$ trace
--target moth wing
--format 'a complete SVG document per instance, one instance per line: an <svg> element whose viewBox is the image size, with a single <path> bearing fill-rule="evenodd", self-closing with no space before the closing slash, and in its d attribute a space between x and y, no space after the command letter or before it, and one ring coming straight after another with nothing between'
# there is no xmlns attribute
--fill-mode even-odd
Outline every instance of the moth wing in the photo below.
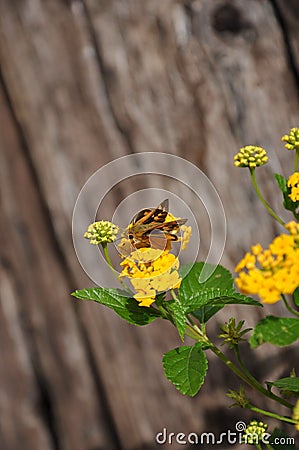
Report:
<svg viewBox="0 0 299 450"><path fill-rule="evenodd" d="M180 226L185 224L186 223L188 219L179 219L175 220L171 222L168 222L165 224L170 223L176 223L180 228Z"/></svg>
<svg viewBox="0 0 299 450"><path fill-rule="evenodd" d="M126 238L124 239L120 238L115 241L114 244L121 257L128 257L132 252L136 250L135 246Z"/></svg>
<svg viewBox="0 0 299 450"><path fill-rule="evenodd" d="M134 216L131 222L131 224L136 225L140 225L147 221L153 214L155 210L147 208L140 211Z"/></svg>
<svg viewBox="0 0 299 450"><path fill-rule="evenodd" d="M153 230L148 236L150 247L154 249L158 249L163 250L167 248L168 239L167 238L166 234L162 231L158 229L157 230Z"/></svg>
<svg viewBox="0 0 299 450"><path fill-rule="evenodd" d="M165 200L161 202L161 204L155 209L162 209L163 211L167 211L168 213L169 207L169 199L165 199Z"/></svg>
<svg viewBox="0 0 299 450"><path fill-rule="evenodd" d="M138 212L133 218L131 222L131 224L136 225L151 224L153 222L160 222L160 223L164 222L168 212L169 199L165 199L165 200L155 208L146 208Z"/></svg>
<svg viewBox="0 0 299 450"><path fill-rule="evenodd" d="M154 230L158 230L162 229L162 231L167 232L171 232L178 229L179 227L187 222L187 219L178 219L172 221L160 223L153 223L152 226L151 230L149 230L144 233L145 235L150 233Z"/></svg>

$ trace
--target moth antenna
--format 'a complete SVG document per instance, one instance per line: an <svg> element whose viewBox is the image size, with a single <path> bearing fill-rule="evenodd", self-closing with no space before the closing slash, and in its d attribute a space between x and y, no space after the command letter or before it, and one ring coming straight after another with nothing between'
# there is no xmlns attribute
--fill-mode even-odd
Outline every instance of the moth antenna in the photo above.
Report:
<svg viewBox="0 0 299 450"><path fill-rule="evenodd" d="M169 207L169 199L165 199L157 208L158 209L164 209L162 210L168 211Z"/></svg>

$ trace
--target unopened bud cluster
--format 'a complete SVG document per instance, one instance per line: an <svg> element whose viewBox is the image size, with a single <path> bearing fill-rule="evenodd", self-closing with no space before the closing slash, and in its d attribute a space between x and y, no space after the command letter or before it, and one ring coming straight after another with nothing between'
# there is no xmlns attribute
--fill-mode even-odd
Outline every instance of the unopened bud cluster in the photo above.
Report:
<svg viewBox="0 0 299 450"><path fill-rule="evenodd" d="M242 148L239 151L234 157L234 165L238 167L246 167L253 168L264 165L268 161L268 157L265 150L261 147L249 145Z"/></svg>
<svg viewBox="0 0 299 450"><path fill-rule="evenodd" d="M247 444L256 445L261 441L262 441L264 435L265 435L268 425L263 423L264 422L257 422L256 420L252 420L246 429L243 436L243 439Z"/></svg>
<svg viewBox="0 0 299 450"><path fill-rule="evenodd" d="M285 147L289 150L299 150L299 128L293 128L288 132L290 133L285 135L280 139L284 142L286 142L285 145Z"/></svg>
<svg viewBox="0 0 299 450"><path fill-rule="evenodd" d="M84 235L85 238L90 240L90 244L96 245L103 244L107 244L115 241L119 230L119 227L108 221L99 221L95 222L88 226L88 228Z"/></svg>
<svg viewBox="0 0 299 450"><path fill-rule="evenodd" d="M230 318L228 322L221 326L221 330L222 332L218 337L224 340L222 344L229 344L229 348L233 348L237 345L242 341L246 341L243 339L243 335L247 333L247 332L251 330L249 328L245 329L242 330L245 321L243 320L236 324L235 318Z"/></svg>

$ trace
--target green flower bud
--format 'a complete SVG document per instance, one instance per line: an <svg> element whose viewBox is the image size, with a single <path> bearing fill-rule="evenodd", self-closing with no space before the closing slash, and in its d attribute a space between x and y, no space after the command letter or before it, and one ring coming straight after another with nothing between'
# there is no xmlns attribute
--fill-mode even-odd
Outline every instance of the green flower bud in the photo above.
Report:
<svg viewBox="0 0 299 450"><path fill-rule="evenodd" d="M230 318L228 322L221 326L221 330L222 332L218 337L223 339L225 341L220 345L229 344L229 348L234 348L240 341L244 341L246 339L243 339L243 335L250 331L250 328L244 329L242 330L245 321L243 320L236 324L235 319L236 318Z"/></svg>
<svg viewBox="0 0 299 450"><path fill-rule="evenodd" d="M90 240L90 244L96 245L103 244L107 244L115 241L119 230L119 227L108 221L100 221L92 223L90 226L89 224L87 231L83 234L85 238Z"/></svg>
<svg viewBox="0 0 299 450"><path fill-rule="evenodd" d="M241 386L239 390L240 391L229 390L229 392L225 395L230 398L236 402L232 404L231 407L235 406L243 408L247 408L250 403L250 399L248 398L247 397L243 386Z"/></svg>

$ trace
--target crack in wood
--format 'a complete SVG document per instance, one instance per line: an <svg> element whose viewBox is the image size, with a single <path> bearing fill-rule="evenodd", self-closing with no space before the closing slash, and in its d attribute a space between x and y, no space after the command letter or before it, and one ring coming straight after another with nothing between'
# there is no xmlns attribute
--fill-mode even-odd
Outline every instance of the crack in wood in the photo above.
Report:
<svg viewBox="0 0 299 450"><path fill-rule="evenodd" d="M110 75L106 68L101 54L99 38L97 34L92 20L91 15L86 4L85 0L79 0L82 6L85 17L88 30L91 42L94 50L97 63L101 77L103 81L103 85L110 114L112 118L116 128L119 132L123 139L126 148L128 153L136 153L132 140L130 133L121 123L115 111L111 97L110 92L108 85L108 79Z"/></svg>
<svg viewBox="0 0 299 450"><path fill-rule="evenodd" d="M20 142L20 146L24 154L38 198L39 206L48 228L47 232L52 242L52 246L55 251L58 263L64 273L65 278L71 292L75 289L76 285L74 277L69 267L67 259L57 237L50 211L43 193L37 170L34 164L27 141L26 135L18 118L3 74L0 67L0 87L3 91L8 108ZM72 302L75 313L76 322L88 362L98 399L100 400L106 422L106 426L112 437L116 450L121 450L120 440L116 429L116 425L111 412L101 375L98 370L90 341L83 322L78 311L78 306L76 302ZM61 450L59 443L59 434L55 423L55 419L53 411L53 401L48 387L46 378L43 373L38 355L33 340L27 330L27 333L33 370L36 378L40 399L40 409L52 439L52 443L55 450Z"/></svg>
<svg viewBox="0 0 299 450"><path fill-rule="evenodd" d="M58 434L53 413L51 397L47 385L46 378L43 376L39 360L34 343L31 337L31 333L22 326L23 332L27 335L30 351L30 355L33 371L37 384L39 393L40 405L39 405L42 417L49 431L49 433L52 439L52 443L55 450L60 450ZM53 237L54 230L50 219L50 213L47 206L44 201L40 185L27 143L25 134L15 112L3 74L0 67L0 87L2 90L20 142L20 145L23 150L32 178L34 184L39 197L39 202L47 223L49 226L49 234ZM54 245L55 249L58 250L57 245ZM61 258L59 250L59 261Z"/></svg>
<svg viewBox="0 0 299 450"><path fill-rule="evenodd" d="M294 54L290 38L286 21L278 3L277 0L268 0L272 6L274 14L277 20L277 22L280 27L286 52L288 62L290 70L294 78L298 93L299 89L299 69L296 63L296 58Z"/></svg>

